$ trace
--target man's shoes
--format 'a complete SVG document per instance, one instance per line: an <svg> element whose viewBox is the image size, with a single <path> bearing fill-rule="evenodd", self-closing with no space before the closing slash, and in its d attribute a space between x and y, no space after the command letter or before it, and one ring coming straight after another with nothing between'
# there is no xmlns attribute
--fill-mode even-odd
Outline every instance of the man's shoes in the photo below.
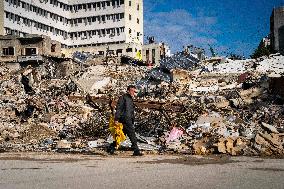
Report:
<svg viewBox="0 0 284 189"><path fill-rule="evenodd" d="M113 155L115 151L115 147L112 145L111 145L107 148L107 152L111 155Z"/></svg>
<svg viewBox="0 0 284 189"><path fill-rule="evenodd" d="M135 150L133 154L133 156L143 156L143 153L140 152L140 150L135 151L137 150Z"/></svg>

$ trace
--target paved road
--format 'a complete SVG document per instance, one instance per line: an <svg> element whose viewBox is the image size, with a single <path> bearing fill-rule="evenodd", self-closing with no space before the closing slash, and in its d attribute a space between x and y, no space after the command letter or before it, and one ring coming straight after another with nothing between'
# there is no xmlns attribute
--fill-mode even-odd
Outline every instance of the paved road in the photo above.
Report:
<svg viewBox="0 0 284 189"><path fill-rule="evenodd" d="M230 158L225 156L213 156L207 157L189 156L149 155L141 157L132 157L128 154L113 156L83 155L50 154L40 153L2 153L0 156L0 189L61 189L108 188L118 189L155 188L160 189L164 188L173 189L181 189L179 188L193 189L198 188L203 189L208 188L213 189L217 188L224 189L236 188L245 189L284 189L284 159L268 159L241 157Z"/></svg>

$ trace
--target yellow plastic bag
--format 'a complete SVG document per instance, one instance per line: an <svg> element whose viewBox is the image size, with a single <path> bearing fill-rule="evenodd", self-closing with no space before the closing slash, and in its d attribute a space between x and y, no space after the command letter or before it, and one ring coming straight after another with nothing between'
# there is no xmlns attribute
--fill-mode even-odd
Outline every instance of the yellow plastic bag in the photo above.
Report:
<svg viewBox="0 0 284 189"><path fill-rule="evenodd" d="M121 142L125 141L126 139L126 137L124 133L123 132L123 124L121 123L115 124L114 117L115 116L111 115L109 121L109 128L114 140L116 141L116 148L118 148Z"/></svg>

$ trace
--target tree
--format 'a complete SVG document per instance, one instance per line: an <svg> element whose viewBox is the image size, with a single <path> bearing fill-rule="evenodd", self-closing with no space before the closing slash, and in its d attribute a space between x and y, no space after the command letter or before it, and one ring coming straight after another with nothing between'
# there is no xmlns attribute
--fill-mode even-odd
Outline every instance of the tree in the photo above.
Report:
<svg viewBox="0 0 284 189"><path fill-rule="evenodd" d="M262 40L259 45L258 46L258 47L250 57L254 59L264 56L268 56L273 53L274 53L271 47L272 46L265 46L265 44Z"/></svg>
<svg viewBox="0 0 284 189"><path fill-rule="evenodd" d="M242 56L234 53L230 53L229 58L229 59L234 60L242 60L245 58Z"/></svg>
<svg viewBox="0 0 284 189"><path fill-rule="evenodd" d="M210 48L210 50L212 57L216 57L217 55L217 54L214 50L212 46L209 44L208 45Z"/></svg>

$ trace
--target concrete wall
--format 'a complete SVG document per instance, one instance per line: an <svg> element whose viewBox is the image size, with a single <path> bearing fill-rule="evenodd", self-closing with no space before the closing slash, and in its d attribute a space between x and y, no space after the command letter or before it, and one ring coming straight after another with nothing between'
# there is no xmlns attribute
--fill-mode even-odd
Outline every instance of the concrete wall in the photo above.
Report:
<svg viewBox="0 0 284 189"><path fill-rule="evenodd" d="M17 60L17 56L21 55L21 45L19 41L15 38L10 38L12 39L0 39L0 62L16 62ZM10 47L14 47L14 55L4 55L3 52L3 48L8 48Z"/></svg>
<svg viewBox="0 0 284 189"><path fill-rule="evenodd" d="M282 26L284 26L284 7L274 8L273 10L270 21L271 27L271 35L272 39L271 42L274 49L274 50L278 51L282 50L282 51L284 50L279 48L284 46L283 41L283 30Z"/></svg>
<svg viewBox="0 0 284 189"><path fill-rule="evenodd" d="M126 43L132 43L130 42L141 44L143 44L143 37L144 33L143 28L143 0L125 0L125 27ZM131 20L130 18L131 16ZM130 31L131 29L131 33Z"/></svg>
<svg viewBox="0 0 284 189"><path fill-rule="evenodd" d="M104 52L104 55L106 55L107 49L114 52L115 56L118 49L123 51L122 52L122 53L117 55L124 55L132 57L135 57L138 51L142 49L142 45L136 44L137 43L133 43L125 44L127 43L124 43L120 44L112 44L99 46L87 47L82 47L66 49L67 48L62 49L61 53L65 54L65 57L71 57L73 53L77 51L82 52L87 52L95 54L99 54L100 50ZM128 48L132 49L132 52L126 52L126 49L130 49Z"/></svg>

